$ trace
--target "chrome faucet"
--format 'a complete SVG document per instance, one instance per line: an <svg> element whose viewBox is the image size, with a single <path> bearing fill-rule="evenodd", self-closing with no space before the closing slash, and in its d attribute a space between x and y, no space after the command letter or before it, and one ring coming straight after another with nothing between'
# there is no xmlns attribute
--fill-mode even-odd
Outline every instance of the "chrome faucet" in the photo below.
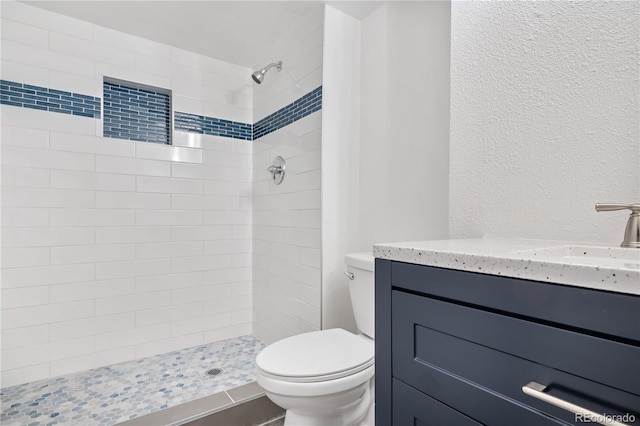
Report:
<svg viewBox="0 0 640 426"><path fill-rule="evenodd" d="M626 228L623 242L622 242L621 247L640 248L640 204L628 204L606 203L597 203L595 207L597 212L606 211L613 211L626 209L631 210L631 213Z"/></svg>

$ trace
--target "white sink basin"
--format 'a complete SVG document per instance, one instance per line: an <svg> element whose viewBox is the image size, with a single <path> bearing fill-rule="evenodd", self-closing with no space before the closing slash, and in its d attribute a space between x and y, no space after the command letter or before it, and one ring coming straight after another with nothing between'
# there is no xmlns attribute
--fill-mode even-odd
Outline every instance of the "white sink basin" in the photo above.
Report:
<svg viewBox="0 0 640 426"><path fill-rule="evenodd" d="M577 246L567 245L519 251L514 253L524 258L533 260L537 259L547 262L553 262L593 266L606 268L627 269L635 269L640 270L640 249L632 248L587 246Z"/></svg>

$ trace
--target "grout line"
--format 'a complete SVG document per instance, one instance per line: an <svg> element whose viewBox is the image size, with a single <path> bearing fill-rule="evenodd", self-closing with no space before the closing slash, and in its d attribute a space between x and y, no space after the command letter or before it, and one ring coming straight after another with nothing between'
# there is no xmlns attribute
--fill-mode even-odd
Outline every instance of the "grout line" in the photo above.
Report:
<svg viewBox="0 0 640 426"><path fill-rule="evenodd" d="M285 418L285 415L281 415L281 416L276 417L264 423L262 423L259 425L257 426L268 426L272 424L274 422Z"/></svg>

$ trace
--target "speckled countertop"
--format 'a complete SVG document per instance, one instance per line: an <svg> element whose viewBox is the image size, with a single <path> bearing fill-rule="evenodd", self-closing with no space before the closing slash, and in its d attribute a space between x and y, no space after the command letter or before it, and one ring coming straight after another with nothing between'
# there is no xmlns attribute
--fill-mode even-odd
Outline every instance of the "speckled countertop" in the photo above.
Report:
<svg viewBox="0 0 640 426"><path fill-rule="evenodd" d="M614 247L595 244L560 241L500 239L453 239L441 240L378 244L374 246L373 257L430 266L541 281L616 292L640 295L640 249Z"/></svg>

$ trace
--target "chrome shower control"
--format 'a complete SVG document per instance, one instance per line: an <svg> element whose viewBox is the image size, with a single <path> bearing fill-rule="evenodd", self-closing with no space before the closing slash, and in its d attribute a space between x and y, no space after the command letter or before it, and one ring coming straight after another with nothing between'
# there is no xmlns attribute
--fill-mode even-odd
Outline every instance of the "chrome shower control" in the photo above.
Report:
<svg viewBox="0 0 640 426"><path fill-rule="evenodd" d="M623 242L621 243L621 247L636 248L640 248L640 204L629 204L607 203L598 203L595 207L597 212L606 211L614 211L627 209L631 211L625 231Z"/></svg>
<svg viewBox="0 0 640 426"><path fill-rule="evenodd" d="M281 184L284 178L286 170L286 165L285 160L280 156L275 157L272 165L267 168L267 171L272 174L272 179L276 185Z"/></svg>

